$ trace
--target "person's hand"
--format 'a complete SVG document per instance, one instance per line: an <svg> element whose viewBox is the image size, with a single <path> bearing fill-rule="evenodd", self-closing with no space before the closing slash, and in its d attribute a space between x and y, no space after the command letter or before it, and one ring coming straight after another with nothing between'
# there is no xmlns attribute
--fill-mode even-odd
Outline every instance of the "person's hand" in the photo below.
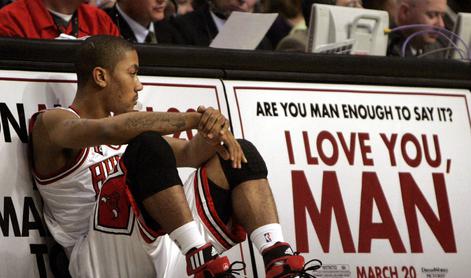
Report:
<svg viewBox="0 0 471 278"><path fill-rule="evenodd" d="M223 145L219 145L217 151L221 157L225 160L231 159L232 163L231 163L233 168L241 168L242 163L247 163L247 160L239 143L234 136L229 130L225 130L221 138Z"/></svg>
<svg viewBox="0 0 471 278"><path fill-rule="evenodd" d="M219 136L220 138L229 127L229 121L217 110L211 107L207 108L203 106L199 106L197 112L202 114L198 127L198 131L206 138L210 140L215 140L218 142L220 142Z"/></svg>
<svg viewBox="0 0 471 278"><path fill-rule="evenodd" d="M212 144L217 145L217 151L224 160L232 160L232 168L241 168L242 162L246 163L247 161L240 145L233 135L229 130L229 122L220 112L211 107L198 106L197 112L202 113L202 116L198 128L199 132Z"/></svg>

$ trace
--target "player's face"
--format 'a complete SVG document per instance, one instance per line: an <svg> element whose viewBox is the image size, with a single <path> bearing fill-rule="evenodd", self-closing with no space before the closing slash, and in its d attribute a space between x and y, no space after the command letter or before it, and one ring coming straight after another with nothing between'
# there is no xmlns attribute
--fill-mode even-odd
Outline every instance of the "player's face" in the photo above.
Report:
<svg viewBox="0 0 471 278"><path fill-rule="evenodd" d="M138 92L144 89L138 77L138 56L136 51L131 50L124 53L122 59L117 63L115 67L110 73L109 89L106 101L108 103L110 111L116 114L120 114L132 111L137 103L138 97Z"/></svg>
<svg viewBox="0 0 471 278"><path fill-rule="evenodd" d="M424 24L436 27L444 28L444 22L443 18L445 14L447 6L447 0L419 0L412 4L411 5L411 10L409 16L410 20L410 24ZM437 34L431 33L427 33L419 37L423 43L428 44L435 43L437 38Z"/></svg>

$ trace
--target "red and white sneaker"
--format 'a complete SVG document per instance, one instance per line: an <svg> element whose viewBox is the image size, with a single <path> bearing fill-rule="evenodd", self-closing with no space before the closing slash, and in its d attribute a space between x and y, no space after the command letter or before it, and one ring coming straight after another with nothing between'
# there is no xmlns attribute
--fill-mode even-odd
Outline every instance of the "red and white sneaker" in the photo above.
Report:
<svg viewBox="0 0 471 278"><path fill-rule="evenodd" d="M216 277L220 278L231 277L235 277L234 275L245 268L245 263L241 262L235 262L232 264L230 264L229 259L225 256L220 256L215 248L209 243L208 243L203 246L197 249L192 249L186 254L187 272L188 275L194 275L195 278L211 278ZM243 267L236 269L232 267L237 264L241 264Z"/></svg>
<svg viewBox="0 0 471 278"><path fill-rule="evenodd" d="M315 277L312 273L313 272L322 266L322 262L316 259L305 262L304 257L293 251L288 243L279 242L274 245L264 250L262 254L264 259L266 274L266 278L272 278Z"/></svg>

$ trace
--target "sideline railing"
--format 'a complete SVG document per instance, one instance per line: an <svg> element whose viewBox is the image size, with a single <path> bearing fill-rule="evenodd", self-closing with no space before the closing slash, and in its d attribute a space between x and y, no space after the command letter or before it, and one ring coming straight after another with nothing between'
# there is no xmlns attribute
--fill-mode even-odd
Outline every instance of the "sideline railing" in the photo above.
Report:
<svg viewBox="0 0 471 278"><path fill-rule="evenodd" d="M245 51L165 45L137 45L140 56L141 74L147 75L206 77L210 78L298 82L310 82L356 84L387 85L462 88L471 88L471 64L452 60L414 59L403 59L395 57L349 56L262 51ZM73 59L75 50L79 42L12 39L0 38L0 69L46 71L73 72Z"/></svg>

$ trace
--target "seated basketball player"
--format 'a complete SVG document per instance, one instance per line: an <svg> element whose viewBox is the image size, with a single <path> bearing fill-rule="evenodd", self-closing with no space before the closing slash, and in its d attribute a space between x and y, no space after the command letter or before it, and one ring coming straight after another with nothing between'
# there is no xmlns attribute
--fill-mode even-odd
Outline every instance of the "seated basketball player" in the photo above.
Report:
<svg viewBox="0 0 471 278"><path fill-rule="evenodd" d="M184 257L187 274L197 277L227 277L232 271L227 257L219 255L244 239L246 232L264 257L267 277L293 277L305 272L303 257L292 253L290 246L284 241L273 198L268 183L265 163L254 146L247 141L235 139L229 130L227 119L217 110L201 107L194 113L133 112L142 85L138 78L138 57L133 45L120 38L108 36L89 37L80 47L76 64L78 87L74 101L69 108L57 108L34 114L31 123L31 137L33 173L44 202L44 215L49 229L56 240L65 248L70 260L69 269L73 277L176 277L176 267L183 268L179 262ZM199 167L183 187L176 168L181 166ZM188 142L163 135L198 128L198 133Z"/></svg>

